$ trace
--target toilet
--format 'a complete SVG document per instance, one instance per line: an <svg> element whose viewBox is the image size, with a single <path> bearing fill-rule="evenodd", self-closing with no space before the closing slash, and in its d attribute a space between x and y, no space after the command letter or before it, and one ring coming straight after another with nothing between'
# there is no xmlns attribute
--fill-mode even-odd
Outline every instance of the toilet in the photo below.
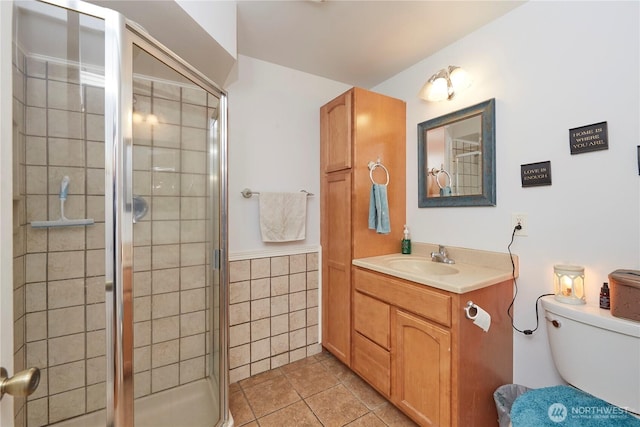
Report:
<svg viewBox="0 0 640 427"><path fill-rule="evenodd" d="M557 301L552 295L540 299L545 312L549 343L554 363L561 377L572 386L614 405L636 414L640 414L640 323L615 317L607 310L588 305L570 305Z"/></svg>

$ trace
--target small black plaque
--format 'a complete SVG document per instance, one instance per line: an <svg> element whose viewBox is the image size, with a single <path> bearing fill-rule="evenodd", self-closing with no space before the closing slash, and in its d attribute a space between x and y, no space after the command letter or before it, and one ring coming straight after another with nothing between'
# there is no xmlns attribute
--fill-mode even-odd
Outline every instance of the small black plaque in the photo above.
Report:
<svg viewBox="0 0 640 427"><path fill-rule="evenodd" d="M551 164L549 160L544 162L541 162L521 165L521 177L522 187L529 187L536 186L551 185Z"/></svg>
<svg viewBox="0 0 640 427"><path fill-rule="evenodd" d="M570 146L571 154L577 154L608 149L608 137L607 122L602 122L581 127L570 129Z"/></svg>

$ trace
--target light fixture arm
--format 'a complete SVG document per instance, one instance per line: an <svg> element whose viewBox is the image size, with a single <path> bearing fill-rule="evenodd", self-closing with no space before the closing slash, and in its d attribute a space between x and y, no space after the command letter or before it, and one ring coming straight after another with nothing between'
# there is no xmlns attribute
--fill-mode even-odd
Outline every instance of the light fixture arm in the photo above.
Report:
<svg viewBox="0 0 640 427"><path fill-rule="evenodd" d="M450 65L446 68L441 69L430 77L420 91L419 96L423 99L430 101L452 100L457 93L467 88L470 84L470 80L466 72L459 67Z"/></svg>

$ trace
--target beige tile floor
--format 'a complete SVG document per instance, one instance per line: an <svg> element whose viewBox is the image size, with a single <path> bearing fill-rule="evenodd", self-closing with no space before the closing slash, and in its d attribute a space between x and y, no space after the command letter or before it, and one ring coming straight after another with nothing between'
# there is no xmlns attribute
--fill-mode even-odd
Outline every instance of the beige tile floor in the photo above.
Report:
<svg viewBox="0 0 640 427"><path fill-rule="evenodd" d="M329 353L325 351L319 354L254 376L230 385L230 408L236 426L257 427L297 427L316 426L339 427L343 426L356 427L412 427L416 425L361 379Z"/></svg>

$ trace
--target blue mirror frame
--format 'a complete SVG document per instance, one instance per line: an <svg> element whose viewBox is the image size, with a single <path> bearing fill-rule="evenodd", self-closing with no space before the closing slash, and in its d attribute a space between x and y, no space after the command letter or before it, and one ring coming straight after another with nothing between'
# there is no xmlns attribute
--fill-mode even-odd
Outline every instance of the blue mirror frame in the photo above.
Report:
<svg viewBox="0 0 640 427"><path fill-rule="evenodd" d="M495 153L495 98L483 102L418 124L418 204L419 208L436 207L496 206ZM481 115L482 155L482 192L476 195L437 197L428 197L427 184L427 170L426 137L427 131L463 120L476 115Z"/></svg>

